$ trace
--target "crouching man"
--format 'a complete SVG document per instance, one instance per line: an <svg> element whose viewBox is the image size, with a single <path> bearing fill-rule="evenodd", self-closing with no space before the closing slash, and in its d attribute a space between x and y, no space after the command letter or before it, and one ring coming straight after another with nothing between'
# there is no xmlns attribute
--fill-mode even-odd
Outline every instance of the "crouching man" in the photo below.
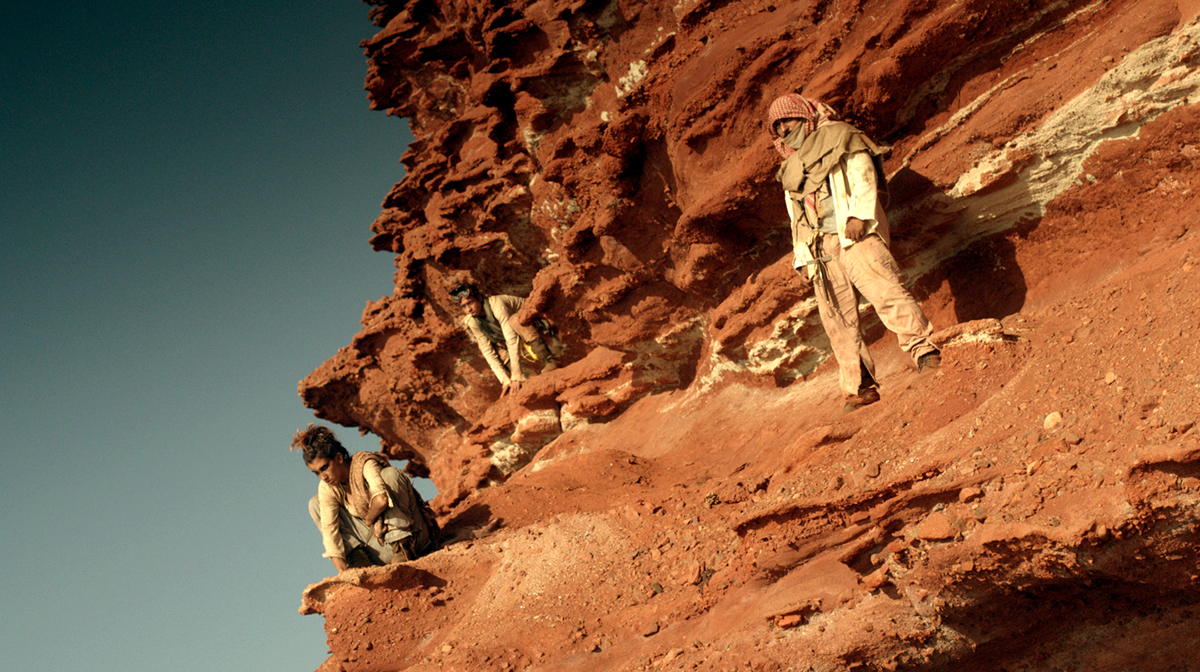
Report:
<svg viewBox="0 0 1200 672"><path fill-rule="evenodd" d="M552 350L546 336L533 327L521 324L516 317L525 300L519 297L508 295L494 295L485 298L476 285L464 284L452 290L450 295L463 311L463 327L478 348L503 387L502 395L519 392L521 384L526 379L521 366L520 348L526 345L533 357L542 362L542 373L558 368L558 355Z"/></svg>
<svg viewBox="0 0 1200 672"><path fill-rule="evenodd" d="M296 432L291 443L291 448L301 450L306 466L321 480L317 492L309 501L309 512L321 533L325 552L339 572L348 568L387 564L417 559L437 549L438 528L432 513L403 472L390 465L388 457L382 453L358 452L352 458L328 428L309 424L307 428Z"/></svg>

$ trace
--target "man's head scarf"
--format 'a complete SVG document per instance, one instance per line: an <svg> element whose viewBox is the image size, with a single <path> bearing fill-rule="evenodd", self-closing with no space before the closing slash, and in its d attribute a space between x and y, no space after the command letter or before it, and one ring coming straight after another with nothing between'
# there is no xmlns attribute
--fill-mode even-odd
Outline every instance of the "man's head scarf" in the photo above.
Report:
<svg viewBox="0 0 1200 672"><path fill-rule="evenodd" d="M828 193L826 178L831 170L839 164L846 155L861 151L868 151L874 156L881 156L887 149L874 143L850 124L837 120L837 113L827 104L792 93L776 98L768 109L767 127L775 147L784 160L777 175L785 190L802 194L809 209L815 211L818 200ZM786 119L797 119L802 122L790 132L782 136L775 129L776 122Z"/></svg>
<svg viewBox="0 0 1200 672"><path fill-rule="evenodd" d="M767 129L777 150L785 159L797 150L785 143L784 138L777 133L775 127L776 122L786 119L797 119L801 121L801 127L804 136L810 135L822 123L837 119L837 114L832 108L822 102L807 98L795 93L789 93L774 99L768 110Z"/></svg>

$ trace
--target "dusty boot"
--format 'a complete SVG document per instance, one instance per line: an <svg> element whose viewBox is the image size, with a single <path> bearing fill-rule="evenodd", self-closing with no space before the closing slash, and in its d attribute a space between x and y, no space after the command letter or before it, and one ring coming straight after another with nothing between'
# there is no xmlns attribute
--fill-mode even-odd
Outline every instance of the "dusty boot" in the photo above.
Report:
<svg viewBox="0 0 1200 672"><path fill-rule="evenodd" d="M847 397L843 413L850 413L864 406L878 402L880 398L878 391L873 387L859 388L857 395Z"/></svg>
<svg viewBox="0 0 1200 672"><path fill-rule="evenodd" d="M402 562L414 560L419 557L414 548L415 540L410 536L392 543L393 555L389 564L397 564Z"/></svg>
<svg viewBox="0 0 1200 672"><path fill-rule="evenodd" d="M940 351L935 350L919 357L916 363L918 373L922 373L926 371L939 369L941 365L941 360Z"/></svg>

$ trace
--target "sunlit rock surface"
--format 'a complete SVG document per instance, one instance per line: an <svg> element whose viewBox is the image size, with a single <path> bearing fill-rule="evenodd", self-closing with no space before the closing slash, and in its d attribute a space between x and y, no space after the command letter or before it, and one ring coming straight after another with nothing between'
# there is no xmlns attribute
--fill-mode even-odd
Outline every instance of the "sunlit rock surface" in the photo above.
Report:
<svg viewBox="0 0 1200 672"><path fill-rule="evenodd" d="M1200 405L1200 240L1195 234L1200 118L1193 101L1200 85L1200 2L747 2L376 2L366 85L373 108L410 120L416 141L403 156L408 175L386 195L369 244L396 257L396 293L366 307L361 333L300 385L301 398L324 419L377 434L387 451L435 481L443 524L463 541L406 567L354 570L308 587L301 611L325 614L332 655L323 669L755 670L1182 670L1194 665L1200 446L1194 426ZM944 344L944 368L920 377L866 308L884 401L845 416L814 300L790 269L790 242L763 120L770 100L791 90L822 99L892 150L886 159L895 254ZM446 290L466 279L493 293L517 294L558 326L567 347L562 369L530 379L516 397L497 402L500 386L461 329Z"/></svg>

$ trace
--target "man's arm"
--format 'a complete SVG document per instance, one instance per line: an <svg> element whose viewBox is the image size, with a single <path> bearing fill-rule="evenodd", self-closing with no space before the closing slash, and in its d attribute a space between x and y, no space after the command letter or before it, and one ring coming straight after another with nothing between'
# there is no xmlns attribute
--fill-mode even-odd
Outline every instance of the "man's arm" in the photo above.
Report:
<svg viewBox="0 0 1200 672"><path fill-rule="evenodd" d="M856 242L874 230L876 222L875 217L877 202L877 182L874 164L869 153L865 151L858 151L846 157L842 177L845 181L846 197L846 222L843 228L843 237Z"/></svg>
<svg viewBox="0 0 1200 672"><path fill-rule="evenodd" d="M489 298L493 312L502 329L510 359L509 364L510 390L514 392L519 390L520 384L525 378L521 367L520 352L520 337L510 324L510 320L514 319L524 301L519 297L504 295L498 295Z"/></svg>
<svg viewBox="0 0 1200 672"><path fill-rule="evenodd" d="M502 362L496 353L493 345L476 325L472 324L473 318L466 318L463 325L470 337L476 344L481 354L485 358L494 374L502 385L507 386L510 381L509 376Z"/></svg>
<svg viewBox="0 0 1200 672"><path fill-rule="evenodd" d="M347 565L344 558L344 542L339 527L338 512L340 503L329 488L323 482L318 488L318 526L321 531L323 544L325 551L324 556L330 558L336 569L340 572L346 569Z"/></svg>
<svg viewBox="0 0 1200 672"><path fill-rule="evenodd" d="M381 518L383 514L387 509L389 505L389 499L386 493L379 493L372 497L364 521L374 532L380 543L384 543L384 535L386 531L381 523Z"/></svg>

